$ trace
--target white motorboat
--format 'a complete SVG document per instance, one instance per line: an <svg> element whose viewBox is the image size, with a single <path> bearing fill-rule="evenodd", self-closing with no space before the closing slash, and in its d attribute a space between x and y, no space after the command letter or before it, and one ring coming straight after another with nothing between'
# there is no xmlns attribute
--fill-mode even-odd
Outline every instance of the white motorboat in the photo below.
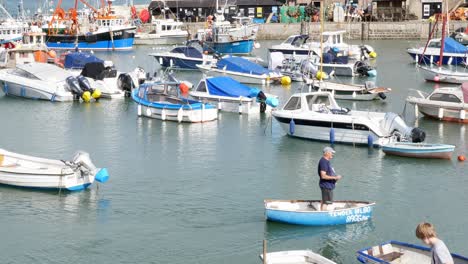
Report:
<svg viewBox="0 0 468 264"><path fill-rule="evenodd" d="M87 52L72 52L64 55L63 59L60 65L76 77L83 76L88 80L91 88L101 90L101 98L124 98L124 96L130 96L131 90L138 87L142 83L145 81L145 72L142 68L138 67L134 70L132 72L124 73L117 71L111 61L105 61L98 58L92 54Z"/></svg>
<svg viewBox="0 0 468 264"><path fill-rule="evenodd" d="M386 93L391 92L391 88L380 87L376 87L373 82L367 82L363 85L352 84L348 84L340 83L332 81L324 81L312 80L307 84L310 86L310 90L330 92L334 97L336 99L347 100L366 101L379 99L386 100Z"/></svg>
<svg viewBox="0 0 468 264"><path fill-rule="evenodd" d="M67 71L53 64L40 63L19 64L14 68L0 70L0 85L6 95L14 96L32 99L37 99L53 101L71 101L81 98L85 101L90 101L92 97L96 99L100 97L100 91L91 89L88 83L81 83Z"/></svg>
<svg viewBox="0 0 468 264"><path fill-rule="evenodd" d="M464 71L454 71L450 69L439 67L433 67L419 66L420 71L426 81L431 81L435 82L446 83L461 84L465 82L468 82L468 72Z"/></svg>
<svg viewBox="0 0 468 264"><path fill-rule="evenodd" d="M425 138L425 132L418 128L414 128L407 126L403 119L394 113L388 112L389 113L352 110L340 107L336 102L331 93L327 92L311 92L309 93L299 93L293 94L281 110L275 110L272 114L287 134L291 136L322 141L346 143L359 144L366 144L370 146L380 146L387 143L395 141L423 142Z"/></svg>
<svg viewBox="0 0 468 264"><path fill-rule="evenodd" d="M209 103L217 106L220 111L234 112L241 114L262 113L268 111L270 111L278 105L278 98L279 97L264 93L258 89L249 87L240 83L229 77L208 77L201 80L194 90L188 93L194 98L200 101Z"/></svg>
<svg viewBox="0 0 468 264"><path fill-rule="evenodd" d="M242 83L259 84L263 85L271 83L275 81L279 81L283 76L279 71L275 71L269 70L253 62L241 57L226 57L217 61L216 63L212 62L208 64L200 64L196 66L202 71L206 73L211 76L228 76Z"/></svg>
<svg viewBox="0 0 468 264"><path fill-rule="evenodd" d="M325 264L336 264L336 263L310 250L290 250L292 251L287 251L271 252L266 254L266 258L265 261L262 253L260 257L264 262L266 264Z"/></svg>
<svg viewBox="0 0 468 264"><path fill-rule="evenodd" d="M440 61L440 57L442 44L442 39L438 38L429 40L426 46L415 48L408 48L407 53L413 58L414 62L419 63L432 64ZM448 37L444 39L444 46L442 54L443 54L442 64L447 65L451 65L466 64L468 61L468 55L467 57L468 48L459 43L455 39Z"/></svg>
<svg viewBox="0 0 468 264"><path fill-rule="evenodd" d="M96 180L100 182L106 182L109 177L107 170L98 168L92 163L88 153L84 152L78 152L71 161L47 159L19 154L0 149L0 184L9 185L19 187L50 189L60 189L73 191L85 189Z"/></svg>
<svg viewBox="0 0 468 264"><path fill-rule="evenodd" d="M292 35L286 39L283 43L276 45L272 45L268 52L279 52L284 53L285 57L294 56L300 59L305 59L311 53L318 55L320 55L320 42L310 40L309 35ZM323 48L328 49L335 48L344 55L349 57L351 59L360 60L363 55L365 56L376 57L376 53L372 47L368 45L352 45L348 44L343 41L346 31L330 31L328 32L323 32Z"/></svg>
<svg viewBox="0 0 468 264"><path fill-rule="evenodd" d="M181 44L187 41L188 35L187 30L182 30L183 22L174 21L173 19L156 19L152 21L151 26L152 30L147 33L138 33L135 35L134 44L137 45L166 45Z"/></svg>
<svg viewBox="0 0 468 264"><path fill-rule="evenodd" d="M415 114L421 113L426 116L444 121L458 122L463 123L468 123L468 119L465 114L468 110L468 83L464 83L461 87L439 88L434 90L431 94L427 95L420 91L417 91L418 97L414 96L410 96L405 100L415 106Z"/></svg>

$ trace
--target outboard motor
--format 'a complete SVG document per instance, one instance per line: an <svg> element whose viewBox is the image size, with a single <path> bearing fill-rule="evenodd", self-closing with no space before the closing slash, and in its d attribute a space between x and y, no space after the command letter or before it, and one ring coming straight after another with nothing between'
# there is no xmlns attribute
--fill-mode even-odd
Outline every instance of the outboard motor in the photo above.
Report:
<svg viewBox="0 0 468 264"><path fill-rule="evenodd" d="M386 113L382 125L383 129L389 132L393 136L397 136L397 141L410 141L416 143L423 142L425 139L425 132L419 128L415 128L407 126L403 119L395 113L388 112L390 113Z"/></svg>
<svg viewBox="0 0 468 264"><path fill-rule="evenodd" d="M71 91L74 96L74 99L77 100L82 96L83 92L83 91L80 87L79 82L76 77L70 76L66 78L66 82L68 85L69 90Z"/></svg>
<svg viewBox="0 0 468 264"><path fill-rule="evenodd" d="M376 70L374 69L364 61L357 61L354 66L355 70L358 74L362 76L366 76L375 77L376 75Z"/></svg>
<svg viewBox="0 0 468 264"><path fill-rule="evenodd" d="M87 173L88 174L95 172L97 169L93 163L91 161L90 157L88 153L83 151L78 151L75 155L72 161L75 164L81 167L83 172Z"/></svg>
<svg viewBox="0 0 468 264"><path fill-rule="evenodd" d="M128 96L131 92L133 87L133 81L130 75L126 73L118 76L117 83L118 88L125 92L125 95Z"/></svg>
<svg viewBox="0 0 468 264"><path fill-rule="evenodd" d="M279 102L277 98L273 97L267 97L261 90L254 88L252 88L250 92L250 93L249 97L256 98L256 101L260 103L260 112L263 113L266 111L267 105L268 105L274 108L278 106L279 104Z"/></svg>
<svg viewBox="0 0 468 264"><path fill-rule="evenodd" d="M83 92L85 91L89 91L91 93L93 92L93 88L92 90L91 85L87 78L81 75L77 77L77 78L79 85Z"/></svg>
<svg viewBox="0 0 468 264"><path fill-rule="evenodd" d="M318 70L318 69L311 61L307 60L303 60L301 63L301 73L311 76L315 76Z"/></svg>

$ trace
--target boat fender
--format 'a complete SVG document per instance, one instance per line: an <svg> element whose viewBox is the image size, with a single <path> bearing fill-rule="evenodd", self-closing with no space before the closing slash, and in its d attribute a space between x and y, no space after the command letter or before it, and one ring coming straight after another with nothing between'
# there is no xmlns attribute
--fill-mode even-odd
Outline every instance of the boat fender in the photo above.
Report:
<svg viewBox="0 0 468 264"><path fill-rule="evenodd" d="M417 128L413 128L411 131L411 138L413 143L419 143L424 141L426 136L426 133L421 129Z"/></svg>
<svg viewBox="0 0 468 264"><path fill-rule="evenodd" d="M377 71L374 69L367 71L367 76L372 77L376 77L377 75Z"/></svg>
<svg viewBox="0 0 468 264"><path fill-rule="evenodd" d="M110 176L106 168L103 168L99 170L95 176L95 180L99 182L104 183L108 181Z"/></svg>
<svg viewBox="0 0 468 264"><path fill-rule="evenodd" d="M218 110L220 110L222 109L222 102L218 102L218 106L217 104L218 108L217 106Z"/></svg>
<svg viewBox="0 0 468 264"><path fill-rule="evenodd" d="M335 141L335 132L334 128L331 128L329 134L330 140L330 144L333 145Z"/></svg>
<svg viewBox="0 0 468 264"><path fill-rule="evenodd" d="M166 111L164 107L161 112L161 120L164 120L162 121L166 120Z"/></svg>
<svg viewBox="0 0 468 264"><path fill-rule="evenodd" d="M90 102L92 97L90 92L89 91L85 91L85 93L84 91L81 97L83 100L83 101L88 103L89 102Z"/></svg>
<svg viewBox="0 0 468 264"><path fill-rule="evenodd" d="M416 105L415 103L414 108L415 117L418 118L419 114L419 109L417 103Z"/></svg>
<svg viewBox="0 0 468 264"><path fill-rule="evenodd" d="M289 125L289 131L290 135L294 135L295 131L295 123L293 119L291 119Z"/></svg>
<svg viewBox="0 0 468 264"><path fill-rule="evenodd" d="M373 147L373 140L374 142L373 136L369 134L367 139L368 147Z"/></svg>
<svg viewBox="0 0 468 264"><path fill-rule="evenodd" d="M439 108L438 114L438 118L441 119L443 118L444 114L444 109L443 108Z"/></svg>
<svg viewBox="0 0 468 264"><path fill-rule="evenodd" d="M352 98L356 98L356 92L353 92L352 97Z"/></svg>
<svg viewBox="0 0 468 264"><path fill-rule="evenodd" d="M378 95L382 100L385 100L387 97L384 92L379 92Z"/></svg>
<svg viewBox="0 0 468 264"><path fill-rule="evenodd" d="M278 98L274 97L268 97L265 102L265 103L273 108L275 108L279 105L279 101Z"/></svg>
<svg viewBox="0 0 468 264"><path fill-rule="evenodd" d="M182 107L178 110L177 119L179 123L182 122L183 118L183 107Z"/></svg>
<svg viewBox="0 0 468 264"><path fill-rule="evenodd" d="M142 107L139 103L137 109L137 115L140 116L142 115Z"/></svg>
<svg viewBox="0 0 468 264"><path fill-rule="evenodd" d="M257 102L259 98L258 98L260 93L262 92L261 90L256 88L251 88L253 89L250 89L249 93L249 97L255 98L256 96L257 98Z"/></svg>
<svg viewBox="0 0 468 264"><path fill-rule="evenodd" d="M150 107L147 107L146 110L146 115L149 117L151 117L152 113Z"/></svg>
<svg viewBox="0 0 468 264"><path fill-rule="evenodd" d="M460 119L463 120L464 120L466 116L465 117L466 113L465 110L462 109L460 112Z"/></svg>

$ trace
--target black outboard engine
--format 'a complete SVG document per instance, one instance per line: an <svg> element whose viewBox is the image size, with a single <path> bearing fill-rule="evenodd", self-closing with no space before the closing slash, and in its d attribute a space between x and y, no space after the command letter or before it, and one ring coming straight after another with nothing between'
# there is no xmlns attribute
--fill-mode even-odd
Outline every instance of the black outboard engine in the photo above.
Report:
<svg viewBox="0 0 468 264"><path fill-rule="evenodd" d="M265 102L267 98L265 94L264 95L263 91L260 91L257 96L257 101L261 102L260 103L260 113L265 113L267 107L266 102Z"/></svg>
<svg viewBox="0 0 468 264"><path fill-rule="evenodd" d="M355 70L359 75L364 76L370 76L369 72L373 70L373 68L364 61L357 61L354 66Z"/></svg>
<svg viewBox="0 0 468 264"><path fill-rule="evenodd" d="M118 88L125 92L125 96L129 96L132 90L133 86L133 81L130 75L128 74L120 74L117 81Z"/></svg>
<svg viewBox="0 0 468 264"><path fill-rule="evenodd" d="M426 136L426 132L418 128L413 128L411 131L411 132L410 136L413 143L419 143L424 141Z"/></svg>
<svg viewBox="0 0 468 264"><path fill-rule="evenodd" d="M79 81L75 77L71 76L70 76L66 78L66 82L68 85L69 90L71 91L74 96L74 99L77 100L82 96L83 92L83 91L80 87Z"/></svg>
<svg viewBox="0 0 468 264"><path fill-rule="evenodd" d="M91 87L91 85L87 78L81 75L77 77L77 78L79 85L83 92L85 91L89 91L91 93L95 92L94 91Z"/></svg>

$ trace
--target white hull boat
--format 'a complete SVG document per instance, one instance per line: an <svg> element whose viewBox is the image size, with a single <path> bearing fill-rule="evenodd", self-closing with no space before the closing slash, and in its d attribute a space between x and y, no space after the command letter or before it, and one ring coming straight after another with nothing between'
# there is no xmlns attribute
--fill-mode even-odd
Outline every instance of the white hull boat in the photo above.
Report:
<svg viewBox="0 0 468 264"><path fill-rule="evenodd" d="M384 100L386 99L386 93L392 92L390 88L379 87L375 87L373 83L367 81L365 85L345 84L329 81L321 81L313 80L310 84L312 89L319 91L331 92L335 99L345 100L366 101L381 99Z"/></svg>
<svg viewBox="0 0 468 264"><path fill-rule="evenodd" d="M72 84L76 79L67 71L55 65L43 63L28 63L30 64L17 65L16 68L0 70L0 84L2 87L5 94L10 96L14 96L32 99L37 99L53 101L70 101L78 99L83 94L83 90L78 85L76 80L76 87Z"/></svg>
<svg viewBox="0 0 468 264"><path fill-rule="evenodd" d="M167 45L182 44L187 41L188 37L188 33L186 30L182 30L181 28L183 24L182 22L177 22L172 19L167 19L163 20L161 19L157 19L152 21L152 26L153 30L148 33L138 33L135 35L134 44L137 45Z"/></svg>
<svg viewBox="0 0 468 264"><path fill-rule="evenodd" d="M415 106L415 115L417 116L419 112L428 117L445 121L468 123L468 119L466 113L468 110L468 84L463 84L461 88L457 87L443 88L435 89L432 93L427 96L418 90L418 97L410 96L405 100Z"/></svg>
<svg viewBox="0 0 468 264"><path fill-rule="evenodd" d="M261 113L266 112L271 112L272 108L278 106L278 97L273 95L265 94L261 91L255 88L251 88L240 83L228 77L210 77L201 80L195 89L196 90L189 92L190 96L200 101L216 105L219 111L232 112L243 114Z"/></svg>
<svg viewBox="0 0 468 264"><path fill-rule="evenodd" d="M89 154L79 151L71 161L55 160L36 157L19 154L0 149L0 184L3 184L18 187L36 188L45 189L61 189L73 191L82 190L86 188L93 183L95 179L101 182L107 181L109 177L107 170L96 168L89 158Z"/></svg>
<svg viewBox="0 0 468 264"><path fill-rule="evenodd" d="M336 264L336 263L310 250L294 250L290 251L286 251L272 252L266 254L266 261L263 263L270 264ZM262 260L264 259L263 254L261 254L260 257Z"/></svg>
<svg viewBox="0 0 468 264"><path fill-rule="evenodd" d="M408 127L403 120L397 115L393 113L387 113L350 110L346 108L341 108L336 102L331 93L325 92L312 92L310 93L298 93L291 96L291 97L281 110L275 110L272 114L287 134L296 137L329 142L333 144L336 142L354 144L363 144L371 146L380 146L395 141L401 141L422 142L425 138L425 132L417 128Z"/></svg>
<svg viewBox="0 0 468 264"><path fill-rule="evenodd" d="M206 65L197 65L198 68L204 73L210 76L215 77L226 76L234 79L241 83L254 84L264 85L273 83L274 79L272 79L265 75L257 75L245 73L241 73L232 71L230 71L214 68L209 65L204 64Z"/></svg>
<svg viewBox="0 0 468 264"><path fill-rule="evenodd" d="M444 83L461 84L465 82L468 82L468 72L460 72L442 68L438 67L429 67L419 66L420 71L426 81L430 81Z"/></svg>

